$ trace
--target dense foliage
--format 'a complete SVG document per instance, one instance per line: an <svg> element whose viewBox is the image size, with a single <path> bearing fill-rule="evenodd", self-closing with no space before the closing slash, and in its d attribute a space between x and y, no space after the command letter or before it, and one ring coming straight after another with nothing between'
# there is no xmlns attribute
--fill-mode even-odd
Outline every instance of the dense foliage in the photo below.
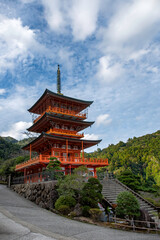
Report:
<svg viewBox="0 0 160 240"><path fill-rule="evenodd" d="M64 195L70 195L76 198L78 202L78 200L79 198L82 190L85 184L83 176L78 175L74 174L70 175L66 175L65 178L60 180L57 185L57 190L59 194L59 196Z"/></svg>
<svg viewBox="0 0 160 240"><path fill-rule="evenodd" d="M120 194L118 196L117 199L116 216L117 215L121 217L127 217L127 215L130 219L134 217L135 216L139 216L140 214L140 208L139 203L135 196L130 192L125 191L125 192L118 193Z"/></svg>
<svg viewBox="0 0 160 240"><path fill-rule="evenodd" d="M0 160L1 162L10 158L12 158L16 156L21 153L21 150L19 145L10 141L7 140L1 137L0 138Z"/></svg>
<svg viewBox="0 0 160 240"><path fill-rule="evenodd" d="M140 179L140 177L134 174L133 174L131 170L125 170L125 171L121 173L118 177L118 181L119 180L124 184L135 191L140 190L141 190Z"/></svg>
<svg viewBox="0 0 160 240"><path fill-rule="evenodd" d="M22 150L21 147L26 144L30 142L33 139L31 138L26 139L19 141L16 140L16 139L9 137L0 137L0 175L7 176L5 175L11 174L9 173L15 174L14 169L16 165L17 164L26 161L29 159L28 152Z"/></svg>
<svg viewBox="0 0 160 240"><path fill-rule="evenodd" d="M98 208L98 202L101 202L102 198L102 194L101 193L102 189L102 185L100 183L98 179L93 178L89 178L88 182L86 174L89 172L88 171L86 167L79 167L73 172L75 173L71 175L67 175L62 179L60 179L57 185L57 191L59 195L59 197L56 202L55 205L55 209L59 211L64 214L68 213L68 209L70 209L71 215L76 215L77 211L83 215L84 216L90 216L91 213L89 212L91 208ZM93 210L92 215L96 215L97 212ZM74 204L74 206L69 205L72 201ZM72 208L75 206L76 208ZM75 205L76 202L76 206Z"/></svg>
<svg viewBox="0 0 160 240"><path fill-rule="evenodd" d="M55 204L55 209L58 210L59 210L59 208L63 205L64 207L64 205L69 207L70 208L75 206L76 205L76 201L73 197L69 195L64 195L66 196L62 195L64 196L60 196L57 200Z"/></svg>
<svg viewBox="0 0 160 240"><path fill-rule="evenodd" d="M112 144L102 150L100 149L94 152L89 154L85 154L86 157L97 158L104 158L102 159L109 158L109 163L108 170L115 173L117 175L121 175L119 174L127 169L131 170L134 175L139 176L141 184L142 185L147 187L151 187L155 184L160 186L160 131L140 137L136 138L130 139L125 143L121 141L117 145Z"/></svg>

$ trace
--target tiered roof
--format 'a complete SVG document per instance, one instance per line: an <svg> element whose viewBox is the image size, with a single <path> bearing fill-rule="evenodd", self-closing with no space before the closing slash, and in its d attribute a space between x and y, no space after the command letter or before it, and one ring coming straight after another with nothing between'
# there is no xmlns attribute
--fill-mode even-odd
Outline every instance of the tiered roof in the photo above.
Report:
<svg viewBox="0 0 160 240"><path fill-rule="evenodd" d="M48 100L57 100L61 101L65 103L66 101L69 104L74 104L79 106L79 112L83 110L89 106L94 102L92 101L86 101L78 99L73 98L60 94L55 93L47 89L46 89L43 94L37 101L30 109L28 109L29 112L39 114L39 107L40 109L43 103L44 102Z"/></svg>

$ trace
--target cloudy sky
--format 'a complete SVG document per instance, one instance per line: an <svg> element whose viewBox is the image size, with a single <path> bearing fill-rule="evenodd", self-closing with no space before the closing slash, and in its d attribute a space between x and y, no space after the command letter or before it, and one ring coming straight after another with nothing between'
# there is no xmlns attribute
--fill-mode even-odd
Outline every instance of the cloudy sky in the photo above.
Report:
<svg viewBox="0 0 160 240"><path fill-rule="evenodd" d="M154 132L160 129L160 29L160 0L154 0L40 0L0 0L0 136L11 136L18 139L26 137L23 133L32 123L32 116L26 111L42 94L46 88L56 92L56 78L57 64L60 64L62 84L62 93L65 95L86 100L93 100L94 102L89 109L88 120L95 120L95 124L85 131L87 139L104 139L98 147L103 148L113 143L117 143L121 140L126 142L128 138L141 136L145 134Z"/></svg>

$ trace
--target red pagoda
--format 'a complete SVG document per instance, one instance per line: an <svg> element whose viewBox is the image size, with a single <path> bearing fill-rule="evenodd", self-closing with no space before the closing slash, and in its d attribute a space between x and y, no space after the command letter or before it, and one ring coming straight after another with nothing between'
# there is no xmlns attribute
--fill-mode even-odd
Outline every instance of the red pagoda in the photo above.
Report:
<svg viewBox="0 0 160 240"><path fill-rule="evenodd" d="M96 168L106 166L108 165L108 159L104 160L100 159L88 159L84 158L84 149L88 148L97 144L102 140L89 140L83 139L84 134L79 132L88 127L92 125L95 122L84 121L87 117L87 108L94 102L90 101L86 101L65 96L61 94L60 75L59 65L58 67L57 74L57 94L47 89L34 105L28 110L31 114L36 114L36 118L33 122L33 125L27 130L33 132L41 134L34 140L27 145L22 149L30 151L30 159L26 162L16 165L16 171L24 172L24 176L42 172L47 166L50 160L50 157L56 157L61 163L61 167L64 171L66 175L71 173L73 169L83 165L87 167L90 171L90 175L96 177ZM35 179L32 178L32 183L38 180L42 180L41 174L38 174L39 177ZM37 157L32 158L32 151L38 153Z"/></svg>

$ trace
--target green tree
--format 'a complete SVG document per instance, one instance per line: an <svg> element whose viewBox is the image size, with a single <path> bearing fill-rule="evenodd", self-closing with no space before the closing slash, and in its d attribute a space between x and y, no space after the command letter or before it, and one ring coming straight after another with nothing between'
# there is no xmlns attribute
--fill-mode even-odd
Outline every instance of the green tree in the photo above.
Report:
<svg viewBox="0 0 160 240"><path fill-rule="evenodd" d="M127 217L127 216L131 219L135 217L140 215L140 208L139 203L135 196L130 192L124 191L126 192L122 192L118 195L117 200L116 215L122 217Z"/></svg>
<svg viewBox="0 0 160 240"><path fill-rule="evenodd" d="M100 184L99 180L94 178L90 178L86 184L84 186L82 192L81 204L84 206L88 206L93 208L97 208L98 202L101 202L102 198L102 192L101 194L102 189L102 185Z"/></svg>
<svg viewBox="0 0 160 240"><path fill-rule="evenodd" d="M51 157L50 160L49 164L47 165L46 170L50 172L51 175L53 175L52 177L56 178L54 179L59 179L63 176L63 172L61 172L62 168L61 170L60 164L61 164L59 160L58 161L56 157Z"/></svg>
<svg viewBox="0 0 160 240"><path fill-rule="evenodd" d="M139 189L140 187L140 177L133 174L132 171L128 170L123 171L118 177L118 180L122 182L123 184L127 185L127 186L135 191Z"/></svg>
<svg viewBox="0 0 160 240"><path fill-rule="evenodd" d="M65 176L65 178L64 179L59 181L57 185L58 189L57 189L59 196L64 195L70 195L76 198L79 203L81 192L85 184L85 176L84 178L82 174L80 176L80 172L81 173L86 171L86 169L80 167L78 168L77 168L74 174Z"/></svg>

